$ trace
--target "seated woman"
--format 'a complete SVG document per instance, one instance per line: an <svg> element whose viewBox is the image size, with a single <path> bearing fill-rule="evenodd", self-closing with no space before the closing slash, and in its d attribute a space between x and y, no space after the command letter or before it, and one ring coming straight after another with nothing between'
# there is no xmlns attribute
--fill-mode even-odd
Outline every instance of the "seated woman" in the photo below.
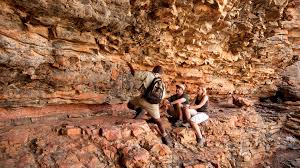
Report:
<svg viewBox="0 0 300 168"><path fill-rule="evenodd" d="M203 112L207 112L209 100L207 95L206 88L202 87L199 87L198 92L195 98L192 102L188 110L186 110L186 117L190 124L194 130L196 134L197 140L197 144L202 145L204 145L205 141L205 140L202 135L198 124L199 124L207 120L208 120L209 116L205 113Z"/></svg>

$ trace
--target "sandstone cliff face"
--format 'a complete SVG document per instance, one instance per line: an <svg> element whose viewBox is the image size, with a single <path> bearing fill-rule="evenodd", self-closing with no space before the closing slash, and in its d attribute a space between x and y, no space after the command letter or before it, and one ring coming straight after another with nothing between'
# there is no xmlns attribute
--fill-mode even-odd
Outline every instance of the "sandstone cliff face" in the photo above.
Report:
<svg viewBox="0 0 300 168"><path fill-rule="evenodd" d="M55 104L86 103L90 104L105 103L119 103L127 100L133 87L131 82L132 78L129 74L124 62L131 61L136 69L151 70L152 66L160 63L166 70L165 78L170 90L174 89L172 83L177 82L183 82L187 85L190 92L194 91L197 85L206 85L209 89L211 94L246 94L258 96L272 94L280 77L279 75L285 67L294 63L297 58L299 39L297 28L285 25L297 25L299 5L298 1L276 0L210 0L194 1L188 0L182 1L162 0L158 1L144 0L121 0L117 1L101 0L76 0L72 1L60 0L36 0L32 1L18 0L5 0L0 2L2 9L0 13L0 106L23 106Z"/></svg>
<svg viewBox="0 0 300 168"><path fill-rule="evenodd" d="M280 87L278 92L276 93L285 101L289 100L294 101L300 101L300 61L298 61L298 62L291 66L287 67L287 70L284 72L283 77L283 81L281 86Z"/></svg>

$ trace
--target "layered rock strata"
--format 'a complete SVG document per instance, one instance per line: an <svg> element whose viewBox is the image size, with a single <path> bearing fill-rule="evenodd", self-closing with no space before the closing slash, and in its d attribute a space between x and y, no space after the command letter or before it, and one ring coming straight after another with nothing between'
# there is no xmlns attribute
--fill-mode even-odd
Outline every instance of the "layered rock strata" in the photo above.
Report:
<svg viewBox="0 0 300 168"><path fill-rule="evenodd" d="M296 63L286 68L285 73L284 71L282 83L279 88L277 93L280 98L285 101L300 101L300 61L297 61Z"/></svg>
<svg viewBox="0 0 300 168"><path fill-rule="evenodd" d="M76 103L95 104L108 103L112 104L124 102L132 93L131 77L128 73L128 68L123 65L125 61L131 62L136 69L149 70L156 64L160 64L165 68L168 90L173 91L175 82L183 82L187 85L190 92L194 92L198 85L206 85L211 95L234 93L258 96L272 94L280 80L279 74L283 71L285 67L293 63L293 55L297 54L297 24L299 4L297 1L277 0L248 0L244 1L234 0L171 1L167 0L153 1L149 0L141 1L130 1L126 0L114 1L103 0L99 1L84 0L64 1L43 1L5 0L0 2L2 9L0 13L0 106L39 106L47 104L72 104Z"/></svg>

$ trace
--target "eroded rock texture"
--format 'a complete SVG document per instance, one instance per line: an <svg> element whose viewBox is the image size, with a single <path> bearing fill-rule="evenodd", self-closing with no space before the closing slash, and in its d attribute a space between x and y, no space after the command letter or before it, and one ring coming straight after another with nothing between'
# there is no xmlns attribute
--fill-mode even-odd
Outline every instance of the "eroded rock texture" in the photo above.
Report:
<svg viewBox="0 0 300 168"><path fill-rule="evenodd" d="M285 100L300 101L300 61L297 62L291 66L287 67L286 71L284 72L282 85L280 87L278 92L284 101Z"/></svg>
<svg viewBox="0 0 300 168"><path fill-rule="evenodd" d="M150 69L153 65L162 64L166 70L165 78L170 90L173 90L172 82L186 82L189 91L194 91L196 85L204 84L210 88L210 94L225 94L229 93L259 95L271 94L275 90L279 75L286 66L290 65L298 58L299 32L296 26L299 24L299 5L298 1L276 0L207 0L197 1L187 0L183 1L165 0L156 1L146 0L123 0L117 1L101 0L97 1L91 0L36 0L32 1L20 0L5 0L0 2L1 6L0 39L0 106L24 106L54 104L85 103L93 104L100 103L118 103L126 100L132 87L130 76L124 62L129 60L138 69Z"/></svg>
<svg viewBox="0 0 300 168"><path fill-rule="evenodd" d="M270 122L264 122L263 118L251 108L241 110L237 108L223 109L223 113L219 113L221 109L215 108L210 115L210 119L206 124L201 127L206 138L206 147L195 146L196 140L194 132L189 128L172 128L165 118L163 121L171 135L175 148L166 146L162 143L155 124L148 124L142 120L130 120L128 115L123 115L123 117L113 117L109 115L100 116L93 114L89 117L85 117L78 115L69 116L69 119L63 118L53 121L50 117L40 118L31 118L32 123L19 122L18 126L13 126L13 123L7 125L0 133L0 165L5 168L18 167L84 167L88 168L99 167L125 167L129 168L136 167L174 167L193 168L202 167L206 168L225 167L241 167L245 168L273 166L266 163L268 157L275 153L279 146L293 145L292 143L284 139L285 137L277 133L282 126L274 121ZM296 147L300 146L294 142Z"/></svg>

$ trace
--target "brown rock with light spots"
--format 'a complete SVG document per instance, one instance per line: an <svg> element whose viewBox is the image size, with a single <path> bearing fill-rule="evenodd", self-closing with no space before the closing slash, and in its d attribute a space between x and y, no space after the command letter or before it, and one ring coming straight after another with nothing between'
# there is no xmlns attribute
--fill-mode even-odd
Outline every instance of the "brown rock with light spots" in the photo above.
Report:
<svg viewBox="0 0 300 168"><path fill-rule="evenodd" d="M122 133L120 129L119 128L111 127L109 128L102 128L101 131L101 135L107 139L107 140L112 141L118 140L122 138Z"/></svg>
<svg viewBox="0 0 300 168"><path fill-rule="evenodd" d="M136 168L134 167L146 168L148 165L150 161L149 159L150 157L149 152L143 148L135 147L126 147L122 150L123 156L122 160L124 165L128 168Z"/></svg>

